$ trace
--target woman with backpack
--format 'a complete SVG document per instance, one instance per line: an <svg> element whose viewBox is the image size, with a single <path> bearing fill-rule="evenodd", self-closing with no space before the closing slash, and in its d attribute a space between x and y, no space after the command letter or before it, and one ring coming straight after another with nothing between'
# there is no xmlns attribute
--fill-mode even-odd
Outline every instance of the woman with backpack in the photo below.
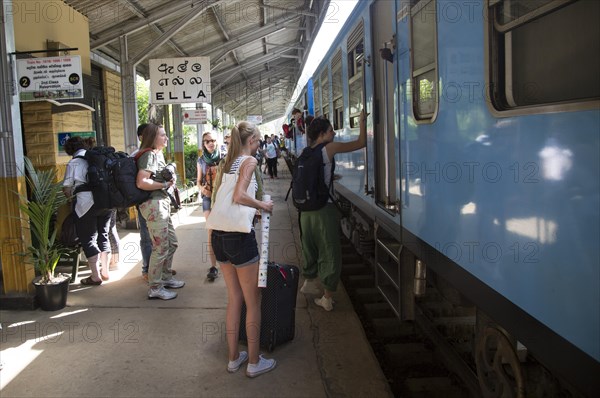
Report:
<svg viewBox="0 0 600 398"><path fill-rule="evenodd" d="M149 199L139 205L139 210L146 221L152 244L152 252L150 258L148 272L148 298L156 298L166 300L177 298L177 293L168 290L165 288L182 288L186 283L173 278L171 268L174 254L178 245L174 227L170 217L171 201L166 190L175 183L175 178L168 169L162 151L168 143L168 138L163 127L155 124L149 123L143 131L140 149L141 154L137 160L138 171L136 182L137 188L151 192Z"/></svg>
<svg viewBox="0 0 600 398"><path fill-rule="evenodd" d="M325 206L317 210L311 211L302 211L300 215L302 252L303 260L303 275L306 279L300 291L306 294L320 294L320 291L316 285L315 280L318 276L324 288L323 296L314 300L315 304L330 312L333 308L332 294L336 291L341 272L341 251L339 231L339 213L336 206L330 198ZM323 169L325 184L332 189L330 195L333 196L332 171L334 167L334 154L354 151L365 147L367 142L366 127L366 119L367 115L363 109L360 116L359 135L357 140L349 142L334 142L335 132L329 120L322 117L315 118L307 128L307 135L311 143L310 148L320 149L324 165Z"/></svg>
<svg viewBox="0 0 600 398"><path fill-rule="evenodd" d="M95 204L91 190L83 190L78 192L76 188L87 183L88 162L83 158L86 150L86 143L81 137L75 136L68 139L64 146L66 153L73 157L67 165L63 186L63 191L68 198L73 198L74 202L73 210L76 216L75 225L78 238L88 262L91 272L91 276L81 279L80 283L84 285L101 285L103 281L108 279L110 248L109 236L111 209L100 209Z"/></svg>
<svg viewBox="0 0 600 398"><path fill-rule="evenodd" d="M211 198L217 171L217 166L222 158L220 149L217 146L215 138L211 132L205 132L202 137L202 153L197 162L197 185L200 191L203 213L206 220L209 216L211 208ZM215 256L212 250L211 243L211 230L208 230L208 254L211 266L206 277L212 281L218 276L218 271ZM230 137L226 136L224 140L230 140ZM223 144L227 145L228 141Z"/></svg>

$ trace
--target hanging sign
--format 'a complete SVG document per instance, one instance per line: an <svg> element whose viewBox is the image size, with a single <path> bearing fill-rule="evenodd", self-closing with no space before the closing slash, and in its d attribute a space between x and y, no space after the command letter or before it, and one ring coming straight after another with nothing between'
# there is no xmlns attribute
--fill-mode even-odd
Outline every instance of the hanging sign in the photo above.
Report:
<svg viewBox="0 0 600 398"><path fill-rule="evenodd" d="M262 123L262 115L248 115L247 117L247 121L257 125Z"/></svg>
<svg viewBox="0 0 600 398"><path fill-rule="evenodd" d="M21 59L17 60L17 70L19 97L21 102L30 101L38 101L48 99L66 99L83 98L83 85L81 63L80 56L65 56L63 57L53 57Z"/></svg>
<svg viewBox="0 0 600 398"><path fill-rule="evenodd" d="M202 124L207 123L207 109L193 109L191 110L183 110L183 118L184 124Z"/></svg>
<svg viewBox="0 0 600 398"><path fill-rule="evenodd" d="M155 104L200 103L211 103L210 86L210 57L183 57L185 58L153 59L149 60L150 70L150 90L151 94L150 103Z"/></svg>

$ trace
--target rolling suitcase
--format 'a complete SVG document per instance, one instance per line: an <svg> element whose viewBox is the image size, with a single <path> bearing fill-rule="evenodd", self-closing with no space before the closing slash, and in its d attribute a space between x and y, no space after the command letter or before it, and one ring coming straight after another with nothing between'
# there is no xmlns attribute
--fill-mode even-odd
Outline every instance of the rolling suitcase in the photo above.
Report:
<svg viewBox="0 0 600 398"><path fill-rule="evenodd" d="M295 335L295 314L296 300L299 278L299 270L297 266L268 263L267 276L268 284L266 288L261 289L262 298L261 307L261 323L260 346L271 352L275 347L293 339ZM240 341L247 342L245 326L246 320L246 307L243 303L240 321Z"/></svg>

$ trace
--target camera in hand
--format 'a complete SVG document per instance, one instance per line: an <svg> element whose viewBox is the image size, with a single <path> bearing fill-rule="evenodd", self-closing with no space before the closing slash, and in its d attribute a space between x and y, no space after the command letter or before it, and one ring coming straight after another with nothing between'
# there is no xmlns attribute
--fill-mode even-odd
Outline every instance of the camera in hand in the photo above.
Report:
<svg viewBox="0 0 600 398"><path fill-rule="evenodd" d="M169 181L173 180L173 179L176 174L176 165L173 163L168 163L165 168L161 170L160 174L163 179L168 182Z"/></svg>
<svg viewBox="0 0 600 398"><path fill-rule="evenodd" d="M181 209L181 202L179 194L179 190L175 184L168 188L167 193L171 201L171 205L175 211ZM160 171L161 177L167 182L173 180L176 174L176 167L175 163L168 163L165 168Z"/></svg>

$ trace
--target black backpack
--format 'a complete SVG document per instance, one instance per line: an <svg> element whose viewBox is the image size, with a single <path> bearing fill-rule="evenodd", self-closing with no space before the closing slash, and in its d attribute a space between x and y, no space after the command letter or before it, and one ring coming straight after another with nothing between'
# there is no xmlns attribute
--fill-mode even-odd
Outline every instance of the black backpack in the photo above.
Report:
<svg viewBox="0 0 600 398"><path fill-rule="evenodd" d="M87 183L79 186L74 192L91 191L96 206L101 209L125 208L142 203L149 199L150 191L145 191L137 188L136 183L138 169L136 159L123 152L117 151L112 147L104 147L100 146L86 150L85 156L75 156L75 158L82 158L88 162Z"/></svg>
<svg viewBox="0 0 600 398"><path fill-rule="evenodd" d="M325 183L324 176L324 164L322 150L325 144L320 144L313 148L309 147L305 147L296 162L294 167L290 189L292 193L293 202L296 208L301 211L312 211L321 209L326 205L331 195L331 189L335 164L334 160L332 160L332 177L329 185Z"/></svg>

